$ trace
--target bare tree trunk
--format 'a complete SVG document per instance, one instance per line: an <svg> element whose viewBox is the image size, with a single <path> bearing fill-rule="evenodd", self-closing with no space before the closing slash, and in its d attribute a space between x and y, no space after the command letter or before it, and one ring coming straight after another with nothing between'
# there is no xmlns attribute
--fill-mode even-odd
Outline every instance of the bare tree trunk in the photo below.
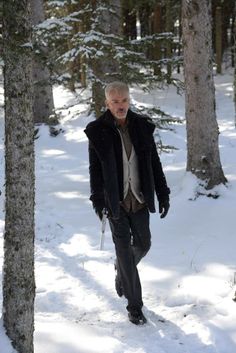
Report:
<svg viewBox="0 0 236 353"><path fill-rule="evenodd" d="M73 60L69 60L67 64L68 70L70 77L67 86L72 92L75 92L76 88L76 84L80 78L79 71L80 73L80 57L76 56ZM80 0L80 3L76 2L74 2L70 0L71 1L67 1L67 7L66 5L67 11L67 15L70 16L71 14L80 10L80 6L83 6L83 4ZM71 23L71 35L74 35L80 31L82 23L78 22L74 21L76 22ZM71 38L68 38L67 42L68 50L72 50L74 47L73 39L72 41Z"/></svg>
<svg viewBox="0 0 236 353"><path fill-rule="evenodd" d="M216 57L217 73L220 74L221 74L222 70L222 65L221 67L222 61L222 10L220 6L219 5L216 9L216 27L215 32L216 32L215 36L216 44Z"/></svg>
<svg viewBox="0 0 236 353"><path fill-rule="evenodd" d="M92 88L92 92L93 100L95 111L97 118L103 110L105 105L104 86L105 84L114 80L118 78L119 74L118 63L109 51L112 48L110 47L104 54L101 58L97 57L92 60L91 65L94 77ZM97 25L95 30L106 35L110 34L119 35L121 34L121 9L120 0L108 0L101 2L97 1L97 5L100 8L97 20ZM102 2L102 6L100 6Z"/></svg>
<svg viewBox="0 0 236 353"><path fill-rule="evenodd" d="M4 83L5 105L5 154L6 170L5 174L6 182L5 222L4 245L3 290L3 319L7 334L11 340L18 353L33 353L34 311L35 286L34 269L34 132L33 109L32 62L32 49L30 5L30 0L7 0L3 4Z"/></svg>
<svg viewBox="0 0 236 353"><path fill-rule="evenodd" d="M141 37L144 37L150 35L151 29L150 21L151 13L151 2L149 1L139 1L134 3L137 5L138 5L138 11L140 23L140 31Z"/></svg>
<svg viewBox="0 0 236 353"><path fill-rule="evenodd" d="M235 129L236 127L236 19L235 21L236 15L236 5L235 3L234 16L235 14L234 19L234 104L235 110L234 108L235 125Z"/></svg>
<svg viewBox="0 0 236 353"><path fill-rule="evenodd" d="M182 46L181 42L182 36L182 31L181 14L181 5L180 8L178 12L178 21L179 23L177 35L177 54L179 58L182 54ZM180 68L182 68L182 64L181 66L178 62L177 68L177 72L180 73Z"/></svg>
<svg viewBox="0 0 236 353"><path fill-rule="evenodd" d="M235 67L234 56L234 48L235 38L234 40L235 34L234 36L235 30L235 28L236 24L235 26L236 18L235 20L236 14L236 5L235 3L235 8L232 14L231 20L230 33L230 38L231 54L231 66L234 67Z"/></svg>
<svg viewBox="0 0 236 353"><path fill-rule="evenodd" d="M34 106L33 104L34 119L35 123L49 123L49 118L54 112L54 104L52 86L50 82L50 73L48 68L45 64L45 59L47 56L47 49L40 46L40 54L34 54L33 67L34 91ZM30 3L32 11L32 21L33 25L37 25L45 20L43 2L43 0L30 0ZM41 59L43 55L44 59Z"/></svg>
<svg viewBox="0 0 236 353"><path fill-rule="evenodd" d="M80 54L79 58L80 78L81 86L84 88L88 87L87 86L87 79L86 64L86 60L85 56ZM83 34L86 26L83 22L80 22L79 25L79 31Z"/></svg>
<svg viewBox="0 0 236 353"><path fill-rule="evenodd" d="M171 5L171 0L166 0L166 32L172 32L172 16L171 9L172 3ZM172 42L170 41L168 41L166 45L166 57L169 59L171 59L172 55ZM169 61L167 64L167 83L171 84L172 66L170 62Z"/></svg>
<svg viewBox="0 0 236 353"><path fill-rule="evenodd" d="M153 18L153 33L158 33L162 32L162 8L161 4L157 4L154 9ZM161 49L162 49L160 41L157 41L154 46L153 51L153 56L154 60L159 60L162 58L162 54ZM161 69L159 65L155 64L154 65L154 74L158 76L161 75Z"/></svg>
<svg viewBox="0 0 236 353"><path fill-rule="evenodd" d="M3 8L2 10L3 4L1 0L0 2L0 20L1 18L0 25L0 50L2 53L2 24L3 12Z"/></svg>
<svg viewBox="0 0 236 353"><path fill-rule="evenodd" d="M125 38L129 40L136 39L137 37L137 30L136 26L137 14L137 10L135 7L135 3L132 1L122 0L122 14L123 30L123 34Z"/></svg>
<svg viewBox="0 0 236 353"><path fill-rule="evenodd" d="M219 184L226 182L221 165L219 153L218 140L218 134L219 134L215 110L215 96L212 67L212 44L211 13L210 2L207 0L183 0L182 5L182 20L183 38L186 99L187 140L187 170L190 171L205 182L205 188L210 189Z"/></svg>

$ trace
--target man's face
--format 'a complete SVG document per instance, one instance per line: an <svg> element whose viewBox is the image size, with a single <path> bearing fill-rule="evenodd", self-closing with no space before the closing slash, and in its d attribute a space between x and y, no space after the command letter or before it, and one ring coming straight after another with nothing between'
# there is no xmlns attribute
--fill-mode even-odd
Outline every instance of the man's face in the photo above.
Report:
<svg viewBox="0 0 236 353"><path fill-rule="evenodd" d="M129 93L127 92L123 92L111 91L109 95L106 100L106 105L108 109L110 109L111 112L114 117L118 119L125 119L130 105L130 100Z"/></svg>

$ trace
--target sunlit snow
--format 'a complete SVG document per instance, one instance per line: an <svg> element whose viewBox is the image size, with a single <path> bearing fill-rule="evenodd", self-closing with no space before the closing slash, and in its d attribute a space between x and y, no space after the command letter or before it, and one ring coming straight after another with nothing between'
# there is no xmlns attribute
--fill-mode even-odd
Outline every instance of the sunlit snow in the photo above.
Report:
<svg viewBox="0 0 236 353"><path fill-rule="evenodd" d="M144 311L149 323L139 328L127 321L126 299L117 297L114 286L114 248L107 224L104 251L99 250L101 225L92 208L89 197L88 143L83 131L86 125L92 118L84 113L86 106L83 100L87 92L83 92L77 95L59 86L54 88L55 103L61 118L61 127L64 132L55 137L50 137L48 129L45 125L39 127L39 138L35 141L36 161L36 232L35 255L36 262L35 341L35 353L236 353L236 304L233 300L236 288L236 238L235 234L236 176L236 131L234 126L233 73L229 71L223 75L216 76L216 104L220 135L219 143L222 165L228 181L228 187L220 186L215 190L221 196L216 200L205 197L195 198L196 179L186 171L186 138L185 125L175 125L175 131L160 131L164 144L173 145L178 149L160 156L171 191L171 206L168 216L162 221L157 214L151 214L152 249L139 266L140 275L143 287ZM174 86L161 91L143 92L138 88L132 88L132 104L158 106L167 113L184 119L184 97L176 94ZM0 131L0 201L1 205L0 220L0 261L2 265L3 259L4 203L4 132L3 109L1 104ZM0 353L14 353L4 332L2 321L0 321ZM0 87L0 102L3 103L3 89Z"/></svg>

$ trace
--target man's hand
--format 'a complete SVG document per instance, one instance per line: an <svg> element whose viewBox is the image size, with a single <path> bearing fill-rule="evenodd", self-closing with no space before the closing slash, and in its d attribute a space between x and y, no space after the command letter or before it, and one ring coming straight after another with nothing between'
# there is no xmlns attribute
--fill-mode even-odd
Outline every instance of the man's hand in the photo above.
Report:
<svg viewBox="0 0 236 353"><path fill-rule="evenodd" d="M160 201L159 204L159 208L160 218L164 218L167 214L170 206L169 201L170 200L162 200L164 201Z"/></svg>
<svg viewBox="0 0 236 353"><path fill-rule="evenodd" d="M98 217L99 217L100 221L102 221L103 217L104 214L108 215L108 212L106 208L104 207L105 208L100 209L102 208L95 208L95 212Z"/></svg>
<svg viewBox="0 0 236 353"><path fill-rule="evenodd" d="M95 212L97 216L98 216L101 221L102 221L103 215L103 210L99 209L95 209Z"/></svg>

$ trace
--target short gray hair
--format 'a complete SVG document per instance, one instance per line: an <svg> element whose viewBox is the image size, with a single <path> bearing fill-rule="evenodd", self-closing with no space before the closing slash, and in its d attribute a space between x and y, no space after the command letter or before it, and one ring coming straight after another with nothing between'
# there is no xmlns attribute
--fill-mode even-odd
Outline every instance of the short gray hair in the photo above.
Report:
<svg viewBox="0 0 236 353"><path fill-rule="evenodd" d="M127 84L123 82L119 81L115 81L110 83L105 87L105 94L106 100L112 91L113 92L123 93L125 92L129 94L129 88Z"/></svg>

